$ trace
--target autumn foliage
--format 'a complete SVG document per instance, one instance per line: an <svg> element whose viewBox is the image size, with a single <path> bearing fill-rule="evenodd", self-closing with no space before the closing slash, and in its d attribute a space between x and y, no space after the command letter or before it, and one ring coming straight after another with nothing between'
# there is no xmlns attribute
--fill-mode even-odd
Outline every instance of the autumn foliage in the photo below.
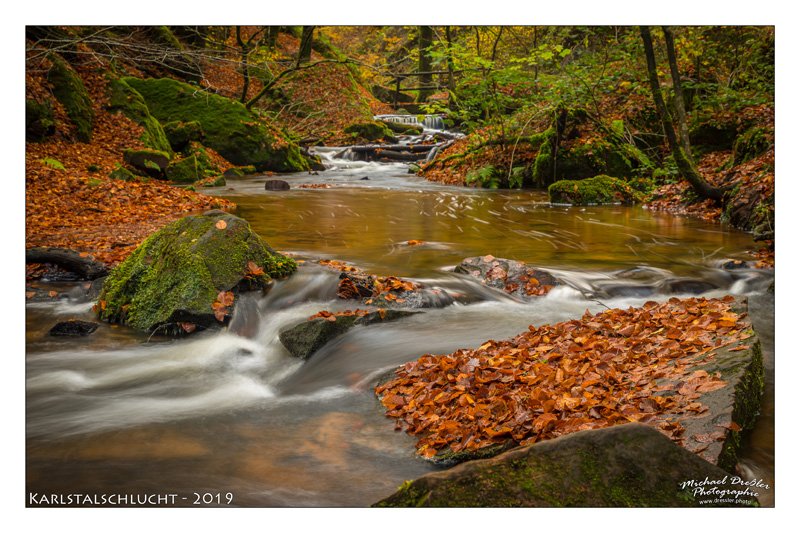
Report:
<svg viewBox="0 0 800 533"><path fill-rule="evenodd" d="M708 409L701 401L701 395L727 385L719 376L697 368L712 359L714 349L748 339L753 334L745 317L732 309L735 300L730 296L723 299L696 298L681 300L674 298L663 304L648 301L642 308L615 309L558 324L529 327L529 331L507 341L488 341L475 350L461 349L449 355L426 355L398 369L394 378L375 389L390 418L396 419L397 426L418 437L417 450L422 457L431 458L442 452L473 452L490 446L513 443L525 445L581 430L599 428L633 421L650 424L680 443L683 428L677 419L705 414ZM732 349L747 349L746 343Z"/></svg>

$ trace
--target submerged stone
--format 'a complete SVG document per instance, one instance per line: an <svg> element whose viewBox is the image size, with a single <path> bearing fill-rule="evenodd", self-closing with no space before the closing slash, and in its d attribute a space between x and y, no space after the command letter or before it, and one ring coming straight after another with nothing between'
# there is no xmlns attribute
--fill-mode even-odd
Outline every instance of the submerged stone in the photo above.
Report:
<svg viewBox="0 0 800 533"><path fill-rule="evenodd" d="M277 191L290 190L290 184L284 180L271 179L265 182L265 190L273 191Z"/></svg>
<svg viewBox="0 0 800 533"><path fill-rule="evenodd" d="M96 330L99 324L92 322L77 320L66 320L68 321L59 322L49 330L49 335L54 336L88 336Z"/></svg>
<svg viewBox="0 0 800 533"><path fill-rule="evenodd" d="M380 507L635 507L758 506L757 499L751 494L770 489L756 488L742 494L721 498L713 489L744 492L748 487L736 483L727 472L677 445L653 428L638 423L629 423L608 428L582 431L507 452L493 458L470 461L445 471L433 473L403 484L397 492L373 505Z"/></svg>
<svg viewBox="0 0 800 533"><path fill-rule="evenodd" d="M128 325L140 330L179 333L183 323L203 327L209 327L224 322L229 314L221 322L214 314L219 308L218 296L221 292L263 289L271 279L290 275L296 268L295 261L274 251L253 231L245 220L218 210L212 210L200 216L188 216L166 226L148 238L122 263L111 272L98 299L97 311L101 319Z"/></svg>

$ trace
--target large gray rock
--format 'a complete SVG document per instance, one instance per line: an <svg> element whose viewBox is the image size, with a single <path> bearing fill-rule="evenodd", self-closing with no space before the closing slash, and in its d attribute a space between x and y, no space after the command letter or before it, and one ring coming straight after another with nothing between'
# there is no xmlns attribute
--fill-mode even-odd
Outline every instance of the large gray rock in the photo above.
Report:
<svg viewBox="0 0 800 533"><path fill-rule="evenodd" d="M677 445L654 429L646 425L631 423L603 429L583 431L509 451L493 458L470 461L445 471L429 474L412 482L404 483L396 493L378 502L374 506L409 507L647 507L746 506L758 505L754 495L772 488L746 486L736 482L737 478ZM738 495L723 491L738 491Z"/></svg>
<svg viewBox="0 0 800 533"><path fill-rule="evenodd" d="M308 358L334 338L359 325L369 325L375 323L394 320L414 314L416 312L386 309L388 310L374 311L362 316L353 315L349 316L337 316L334 321L323 318L316 318L302 323L290 329L282 331L279 335L279 340L293 356L304 359Z"/></svg>

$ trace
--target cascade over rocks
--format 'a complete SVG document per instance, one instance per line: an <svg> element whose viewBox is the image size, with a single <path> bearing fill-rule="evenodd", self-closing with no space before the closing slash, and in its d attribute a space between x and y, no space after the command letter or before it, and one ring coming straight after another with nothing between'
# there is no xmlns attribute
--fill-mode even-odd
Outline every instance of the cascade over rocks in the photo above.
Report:
<svg viewBox="0 0 800 533"><path fill-rule="evenodd" d="M219 210L211 210L200 216L188 216L166 226L147 239L122 263L113 270L107 278L95 309L100 319L128 325L141 330L176 334L227 322L238 291L266 289L271 279L290 275L296 268L295 261L274 251L253 231L245 220Z"/></svg>

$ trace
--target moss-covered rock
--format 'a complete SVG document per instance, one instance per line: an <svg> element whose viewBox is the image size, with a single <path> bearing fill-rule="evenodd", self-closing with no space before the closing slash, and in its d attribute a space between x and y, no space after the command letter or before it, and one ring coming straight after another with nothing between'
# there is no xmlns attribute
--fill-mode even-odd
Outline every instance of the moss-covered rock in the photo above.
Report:
<svg viewBox="0 0 800 533"><path fill-rule="evenodd" d="M200 216L188 216L166 226L148 238L122 263L113 270L105 282L96 307L100 319L128 325L141 330L178 334L181 330L179 324L188 322L201 327L209 327L218 323L212 307L221 291L239 291L266 287L270 279L288 275L296 269L295 261L275 252L253 231L245 220L215 209Z"/></svg>
<svg viewBox="0 0 800 533"><path fill-rule="evenodd" d="M223 174L224 177L229 178L241 178L251 174L257 173L255 167L251 166L244 166L242 167L232 167L227 169Z"/></svg>
<svg viewBox="0 0 800 533"><path fill-rule="evenodd" d="M507 452L494 458L470 461L445 471L429 474L415 481L404 483L396 493L374 505L382 507L674 507L717 506L730 507L757 506L758 502L750 490L748 495L733 495L730 502L711 492L711 489L743 491L748 487L736 483L727 472L677 445L653 428L638 423L630 423L608 428L582 431ZM767 489L756 488L756 494Z"/></svg>
<svg viewBox="0 0 800 533"><path fill-rule="evenodd" d="M548 189L549 198L551 203L578 205L590 205L622 203L627 205L635 203L641 200L640 194L622 180L604 175L601 175L581 180L562 180L552 184Z"/></svg>
<svg viewBox="0 0 800 533"><path fill-rule="evenodd" d="M141 178L126 168L121 166L113 170L109 175L110 179L114 179L128 182L135 181L139 181Z"/></svg>
<svg viewBox="0 0 800 533"><path fill-rule="evenodd" d="M355 142L372 142L380 140L385 140L388 142L397 142L392 133L385 123L376 121L368 121L349 125L342 131L352 137Z"/></svg>
<svg viewBox="0 0 800 533"><path fill-rule="evenodd" d="M199 122L195 121L184 122L178 121L173 121L163 125L164 131L171 147L177 152L182 152L187 149L191 141L202 141L204 136L202 128Z"/></svg>
<svg viewBox="0 0 800 533"><path fill-rule="evenodd" d="M49 101L40 103L32 99L26 99L26 141L42 141L47 137L55 133L55 120L53 114L52 106Z"/></svg>
<svg viewBox="0 0 800 533"><path fill-rule="evenodd" d="M292 142L275 128L269 128L263 120L249 111L238 101L220 96L172 79L151 79L123 78L127 83L142 95L151 114L163 123L178 121L198 121L205 135L204 144L212 148L229 161L237 165L252 165L261 170L288 172L308 170L309 164L306 158L301 154L299 146Z"/></svg>
<svg viewBox="0 0 800 533"><path fill-rule="evenodd" d="M139 150L135 150L127 149L123 154L123 160L137 172L143 175L159 178L163 177L170 160L170 154L166 152L145 149Z"/></svg>
<svg viewBox="0 0 800 533"><path fill-rule="evenodd" d="M63 105L70 120L75 126L77 139L82 142L90 142L93 128L94 112L91 99L81 79L68 63L55 54L49 54L48 58L52 64L47 76L53 88L53 93L58 101Z"/></svg>
<svg viewBox="0 0 800 533"><path fill-rule="evenodd" d="M169 163L165 170L166 177L172 182L182 184L191 184L203 177L202 168L198 168L197 158L193 155L177 161L174 161Z"/></svg>
<svg viewBox="0 0 800 533"><path fill-rule="evenodd" d="M733 153L730 165L734 166L755 158L767 151L773 145L773 133L762 127L753 127L744 132L743 134L737 137L733 145Z"/></svg>
<svg viewBox="0 0 800 533"><path fill-rule="evenodd" d="M161 123L151 115L142 96L122 79L112 79L109 85L110 91L109 109L120 111L126 116L144 128L141 139L145 146L151 149L171 153L172 149Z"/></svg>

